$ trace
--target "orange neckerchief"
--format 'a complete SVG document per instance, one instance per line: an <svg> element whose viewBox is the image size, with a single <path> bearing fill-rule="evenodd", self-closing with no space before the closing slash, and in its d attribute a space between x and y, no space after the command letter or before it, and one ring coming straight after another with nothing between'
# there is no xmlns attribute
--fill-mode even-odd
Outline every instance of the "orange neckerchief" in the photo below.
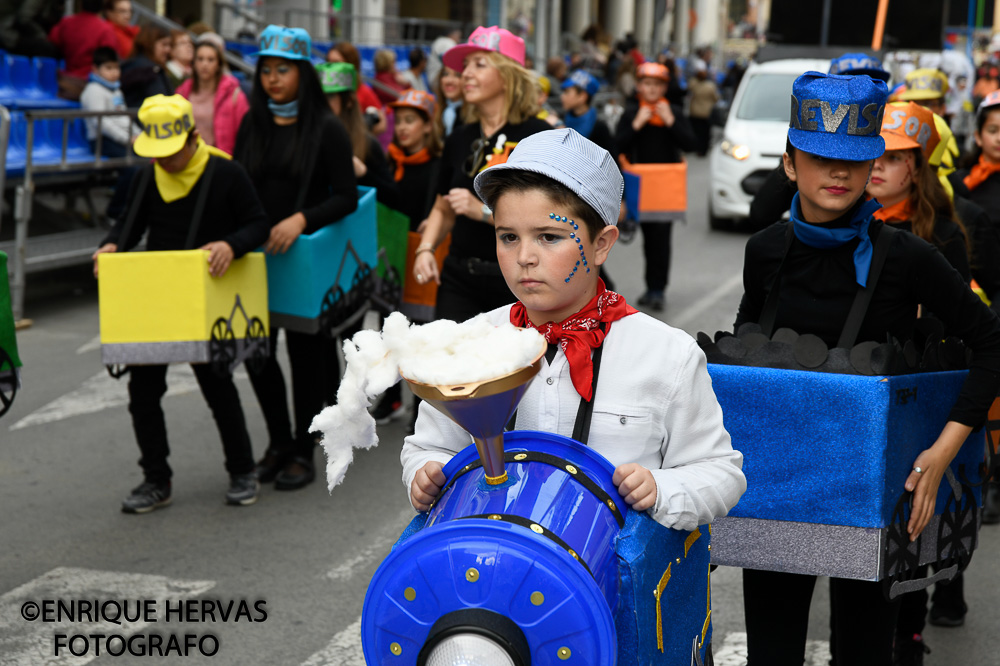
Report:
<svg viewBox="0 0 1000 666"><path fill-rule="evenodd" d="M656 111L656 105L661 101L665 102L669 104L665 98L660 98L655 102L649 103L644 100L640 99L640 108L645 107L649 107L652 112L652 115L647 124L654 126L665 126L665 122Z"/></svg>
<svg viewBox="0 0 1000 666"><path fill-rule="evenodd" d="M963 179L963 183L967 186L970 191L973 190L984 182L995 173L1000 172L1000 163L987 162L984 155L980 155L979 161L971 170L969 174Z"/></svg>
<svg viewBox="0 0 1000 666"><path fill-rule="evenodd" d="M394 143L390 143L388 147L388 155L394 161L396 166L394 176L394 180L398 182L402 180L404 174L405 166L410 165L417 165L427 163L430 159L430 154L426 147L411 155L407 155L404 150Z"/></svg>
<svg viewBox="0 0 1000 666"><path fill-rule="evenodd" d="M909 221L912 216L913 208L912 199L908 197L888 207L884 206L873 213L874 218L886 223L903 222Z"/></svg>

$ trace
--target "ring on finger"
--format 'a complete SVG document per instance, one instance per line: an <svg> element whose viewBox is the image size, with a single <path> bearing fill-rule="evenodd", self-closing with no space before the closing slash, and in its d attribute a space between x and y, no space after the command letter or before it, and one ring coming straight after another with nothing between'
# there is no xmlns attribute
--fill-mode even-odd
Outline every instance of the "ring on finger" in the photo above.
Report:
<svg viewBox="0 0 1000 666"><path fill-rule="evenodd" d="M918 473L918 474L923 473L924 470L921 467L917 466L915 467L914 467L912 471Z"/></svg>

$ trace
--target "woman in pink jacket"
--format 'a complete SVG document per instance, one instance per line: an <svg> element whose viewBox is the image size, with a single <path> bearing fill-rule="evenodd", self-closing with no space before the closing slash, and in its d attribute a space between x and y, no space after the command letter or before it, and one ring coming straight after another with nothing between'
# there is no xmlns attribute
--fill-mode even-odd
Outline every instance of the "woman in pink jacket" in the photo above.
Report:
<svg viewBox="0 0 1000 666"><path fill-rule="evenodd" d="M231 154L235 145L238 128L249 107L246 96L240 89L238 80L224 69L222 38L214 33L205 33L200 36L196 45L193 76L181 84L175 91L191 102L195 124L204 140L209 144Z"/></svg>

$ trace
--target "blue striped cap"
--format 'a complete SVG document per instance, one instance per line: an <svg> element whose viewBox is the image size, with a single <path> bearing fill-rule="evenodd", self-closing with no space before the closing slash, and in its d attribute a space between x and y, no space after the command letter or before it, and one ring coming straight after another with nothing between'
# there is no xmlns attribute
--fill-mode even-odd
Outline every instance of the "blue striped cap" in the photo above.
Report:
<svg viewBox="0 0 1000 666"><path fill-rule="evenodd" d="M570 128L563 128L540 132L529 136L518 143L505 163L490 166L477 175L474 182L476 193L482 198L482 189L489 180L502 176L504 171L513 169L534 172L548 177L564 185L595 210L606 225L617 225L624 184L622 176L612 156L605 150Z"/></svg>

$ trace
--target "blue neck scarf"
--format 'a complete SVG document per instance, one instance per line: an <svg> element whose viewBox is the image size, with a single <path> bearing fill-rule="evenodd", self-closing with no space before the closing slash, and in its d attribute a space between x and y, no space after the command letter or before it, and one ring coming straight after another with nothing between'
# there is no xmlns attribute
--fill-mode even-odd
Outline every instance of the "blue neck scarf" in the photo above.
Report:
<svg viewBox="0 0 1000 666"><path fill-rule="evenodd" d="M566 113L563 120L566 127L573 129L586 138L589 138L597 121L597 109L592 107L587 112L577 117L571 112Z"/></svg>
<svg viewBox="0 0 1000 666"><path fill-rule="evenodd" d="M89 76L89 81L95 82L112 91L120 90L120 81L111 82L92 71Z"/></svg>
<svg viewBox="0 0 1000 666"><path fill-rule="evenodd" d="M278 104L268 98L268 108L273 115L285 118L293 118L298 116L298 100L296 99L284 104Z"/></svg>
<svg viewBox="0 0 1000 666"><path fill-rule="evenodd" d="M868 232L873 213L882 207L875 199L866 200L858 206L846 226L835 227L825 224L811 224L802 220L798 192L793 197L790 214L796 238L809 247L820 249L829 249L841 246L856 238L860 241L853 254L857 283L862 287L866 287L873 251L873 246Z"/></svg>

